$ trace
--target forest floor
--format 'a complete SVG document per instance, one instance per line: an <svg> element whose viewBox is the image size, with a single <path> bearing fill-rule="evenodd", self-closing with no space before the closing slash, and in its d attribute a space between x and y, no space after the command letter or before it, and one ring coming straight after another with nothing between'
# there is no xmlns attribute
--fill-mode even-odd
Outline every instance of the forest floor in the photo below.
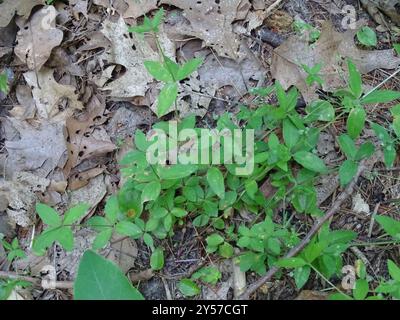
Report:
<svg viewBox="0 0 400 320"><path fill-rule="evenodd" d="M45 228L35 214L35 203L45 203L61 212L79 203L88 203L91 209L82 221L103 213L106 199L122 186L118 162L132 146L132 141L136 128L147 132L157 120L155 112L159 83L148 76L142 62L156 51L155 44L148 38L149 52L143 52L133 36L127 32L127 26L142 21L145 14L151 16L162 6L165 10L165 20L160 29L160 40L168 56L181 63L195 57L202 57L204 62L193 76L182 82L178 98L179 117L196 114L199 127L213 127L217 119L228 112L236 114L242 104L255 108L249 89L266 87L279 80L285 89L297 86L302 95L299 109L316 97L329 94L331 88L318 88L305 86L305 76L287 62L300 56L309 64L317 64L317 60L337 54L336 47L339 42L345 43L349 57L356 60L362 55L363 84L367 92L379 85L381 89L400 91L400 78L392 75L400 65L400 61L392 49L400 34L400 29L386 17L387 25L379 25L357 1L291 0L179 1L100 0L40 1L0 1L0 72L7 74L9 93L0 93L0 232L8 243L17 238L26 258L7 261L7 249L0 244L0 270L3 274L43 277L43 266L54 266L58 282L67 284L75 280L80 257L91 245L96 234L90 228L76 230L74 251L66 252L55 243L44 256L37 257L31 252L32 239ZM184 299L177 283L183 278L188 278L204 265L217 265L223 276L216 285L203 285L199 297L205 299L233 299L235 284L231 260L205 253L207 228L198 229L189 222L158 244L164 248L165 264L163 270L153 271L150 267L150 249L140 240L115 236L102 254L117 263L147 299ZM331 228L358 232L358 244L343 252L343 264L353 266L359 258L366 264L371 287L376 287L381 279L388 279L387 258L400 263L400 249L398 244L387 241L381 228L373 219L376 214L387 215L399 220L400 180L397 156L393 169L385 169L382 153L377 151L368 161L367 168L360 176L353 191L331 220ZM331 283L340 286L341 276L337 275L328 282L317 275L310 278L302 289L298 289L289 272L269 280L251 296L255 299L324 299ZM328 166L334 166L344 160L336 139L345 127L345 119L339 119L321 134L316 151ZM336 173L322 177L317 186L319 208L323 211L331 209L342 189ZM12 296L17 299L72 299L72 288L46 289L40 286L16 289ZM374 48L365 48L354 40L356 30L347 27L354 17L356 25L367 25L376 32L378 41ZM367 106L368 117L379 123L391 123L390 104ZM322 32L313 57L304 57L297 42L313 36L315 30ZM305 234L314 222L314 217L295 213L292 224L300 234ZM249 270L244 277L248 286L260 276ZM364 141L374 140L373 130L365 129L360 139ZM332 87L343 81L338 70L332 80Z"/></svg>

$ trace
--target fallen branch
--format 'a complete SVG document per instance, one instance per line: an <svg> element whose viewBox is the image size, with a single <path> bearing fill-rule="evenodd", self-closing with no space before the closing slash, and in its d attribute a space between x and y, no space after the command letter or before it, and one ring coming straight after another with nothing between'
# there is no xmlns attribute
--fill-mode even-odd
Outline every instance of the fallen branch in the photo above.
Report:
<svg viewBox="0 0 400 320"><path fill-rule="evenodd" d="M323 225L327 221L338 211L343 203L353 192L355 186L359 177L366 168L363 161L359 166L358 170L355 176L342 193L338 196L333 205L326 213L323 217L316 221L308 233L297 246L291 249L284 258L291 258L295 256L301 252L307 245ZM255 282L249 286L243 294L238 297L239 300L248 300L253 293L265 283L271 279L280 268L274 266L265 275Z"/></svg>
<svg viewBox="0 0 400 320"><path fill-rule="evenodd" d="M54 282L44 279L37 278L28 276L20 275L14 272L0 271L0 278L4 278L8 279L25 281L30 282L35 286L41 287L44 289L72 289L73 287L73 282L69 281L54 281Z"/></svg>

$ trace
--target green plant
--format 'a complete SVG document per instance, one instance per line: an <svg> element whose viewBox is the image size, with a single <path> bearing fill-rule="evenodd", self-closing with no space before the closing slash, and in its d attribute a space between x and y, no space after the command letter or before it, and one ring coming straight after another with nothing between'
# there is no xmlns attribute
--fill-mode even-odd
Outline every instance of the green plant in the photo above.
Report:
<svg viewBox="0 0 400 320"><path fill-rule="evenodd" d="M20 280L4 280L0 279L0 301L8 299L15 288L19 287L23 287L24 288L32 285L31 284L31 283L26 281Z"/></svg>
<svg viewBox="0 0 400 320"><path fill-rule="evenodd" d="M400 105L392 107L393 123L386 128L369 120L364 106L371 104L388 103L400 98L400 92L375 89L364 94L361 76L353 62L347 60L349 75L347 88L337 90L331 98L315 100L304 108L296 108L300 92L295 88L285 91L280 83L252 90L254 108L241 105L238 114L225 113L216 119L215 129L229 136L238 130L254 132L255 141L248 142L244 137L232 147L224 137L216 142L210 136L206 145L201 142L202 128L196 127L196 117L192 116L172 122L160 121L153 125L149 135L138 129L134 134L134 147L120 162L120 170L125 182L119 191L106 200L104 212L89 219L85 224L97 232L92 250L100 250L107 246L114 234L142 241L151 251L149 265L154 270L162 270L165 260L162 241L173 236L179 229L190 226L203 232L198 233L200 241L204 241L206 254L212 259L230 258L239 264L242 271L250 270L264 276L268 268L277 267L288 269L300 290L314 273L337 291L337 297L353 299L374 299L366 272L361 272L351 296L342 292L330 281L340 274L343 263L342 255L358 235L350 230L331 230L326 223L300 253L293 258L282 258L301 241L301 234L293 220L299 214L311 215L316 219L323 214L317 205L316 179L327 173L334 173L338 168L328 166L317 154L316 148L321 132L338 120L346 120L346 132L338 136L337 141L346 160L338 166L341 187L347 186L356 174L360 161L371 156L375 150L371 142L360 143L358 139L367 124L373 129L381 143L385 157L385 164L389 167L393 165L400 131ZM144 66L155 79L165 83L158 99L157 113L159 117L165 115L174 103L176 109L179 82L187 77L198 68L202 61L194 58L181 66L166 57L157 36L163 16L162 8L152 19L145 17L142 25L130 27L129 32L152 34L158 47L160 62L147 61ZM105 293L99 298L141 298L122 273L118 272L115 266L92 251L87 251L82 259L75 285L75 298L88 299L98 295L89 292L88 283L94 282L95 274L100 274L104 282L97 283L97 291ZM67 250L73 249L73 228L88 209L83 205L70 209L62 218L50 207L38 203L37 210L43 222L49 226L34 242L34 252L42 253L56 240ZM186 296L196 296L201 292L200 284L216 285L222 275L216 267L209 266L178 282L178 289ZM377 216L377 220L387 233L398 240L400 232L399 222L387 217ZM302 66L308 75L306 81L308 85L323 84L322 63L312 67ZM232 155L254 160L252 170L237 172L247 164L226 160L225 147L233 149ZM312 42L319 38L319 30L300 22L297 27L300 32L310 32ZM175 150L180 154L191 153L186 163L173 162L169 153ZM153 152L165 157L164 163L153 163L147 156ZM208 160L201 162L191 161L192 151L195 158L202 153L208 154ZM181 137L188 128L195 134L188 139ZM165 138L166 144L162 151L154 147ZM164 136L153 136L157 130L163 132ZM247 152L248 144L254 145L253 151ZM219 154L219 161L213 161L213 154ZM278 103L270 104L272 94ZM243 215L238 223L238 213ZM110 274L102 274L104 268Z"/></svg>
<svg viewBox="0 0 400 320"><path fill-rule="evenodd" d="M7 94L9 90L8 82L8 78L6 72L4 72L0 74L0 91L4 93L5 94Z"/></svg>
<svg viewBox="0 0 400 320"><path fill-rule="evenodd" d="M357 38L360 42L362 44L369 47L375 47L377 44L377 38L376 34L374 30L367 26L363 26L357 33Z"/></svg>
<svg viewBox="0 0 400 320"><path fill-rule="evenodd" d="M389 273L392 279L388 281L383 281L375 290L375 292L379 293L388 294L394 298L396 299L400 299L400 268L391 260L387 260L387 265Z"/></svg>
<svg viewBox="0 0 400 320"><path fill-rule="evenodd" d="M200 292L200 289L196 282L199 282L209 284L215 286L222 276L221 272L216 267L212 266L207 266L209 267L204 267L197 271L192 275L190 279L186 278L180 280L178 284L178 288L183 295L187 297L197 296Z"/></svg>
<svg viewBox="0 0 400 320"><path fill-rule="evenodd" d="M92 251L88 250L84 254L80 262L77 278L74 284L74 298L77 300L142 300L144 299L140 292L135 288L116 265L100 256Z"/></svg>
<svg viewBox="0 0 400 320"><path fill-rule="evenodd" d="M155 15L153 19L149 19L146 15L142 25L130 27L128 32L133 32L141 34L147 33L151 33L156 43L159 54L161 58L161 61L145 61L144 64L147 70L155 79L164 83L164 85L159 94L157 108L157 114L159 118L169 112L170 107L175 103L175 110L177 111L176 101L178 94L178 88L179 82L190 76L203 63L202 59L194 58L181 65L179 65L166 56L158 38L157 34L164 15L164 10L160 9Z"/></svg>
<svg viewBox="0 0 400 320"><path fill-rule="evenodd" d="M346 156L347 160L342 163L339 169L339 174L340 182L341 186L345 186L352 180L356 173L358 169L359 163L362 159L370 157L374 153L375 147L371 142L367 142L363 144L358 148L356 146L353 140L347 134L342 134L338 139L339 144L341 149L345 156Z"/></svg>
<svg viewBox="0 0 400 320"><path fill-rule="evenodd" d="M2 240L2 242L3 246L7 252L7 259L10 263L11 262L15 259L20 258L22 259L26 257L26 255L24 251L20 248L19 242L17 238L14 238L11 243L6 242L8 241Z"/></svg>
<svg viewBox="0 0 400 320"><path fill-rule="evenodd" d="M32 249L37 255L43 255L46 249L52 245L56 241L67 251L73 250L74 240L72 228L82 216L83 217L89 208L89 205L84 204L80 204L69 209L62 219L54 209L44 204L38 203L36 206L37 213L44 223L48 225L48 228L34 240Z"/></svg>
<svg viewBox="0 0 400 320"><path fill-rule="evenodd" d="M341 230L330 231L328 226L326 223L318 235L314 237L301 253L296 257L278 260L275 264L280 267L294 269L293 273L293 277L298 288L301 288L305 285L310 275L312 269L323 278L329 281L330 278L335 275L339 275L342 267L342 259L341 254L350 246L350 242L357 237L356 232Z"/></svg>
<svg viewBox="0 0 400 320"><path fill-rule="evenodd" d="M307 23L301 20L297 20L293 23L293 27L295 31L301 35L307 35L308 38L310 43L313 43L318 40L321 34L321 32L316 28L310 24Z"/></svg>
<svg viewBox="0 0 400 320"><path fill-rule="evenodd" d="M319 63L317 64L311 68L306 65L302 65L303 68L308 75L306 79L306 82L309 87L315 83L321 85L323 85L324 82L320 73L322 66L322 65L323 64Z"/></svg>

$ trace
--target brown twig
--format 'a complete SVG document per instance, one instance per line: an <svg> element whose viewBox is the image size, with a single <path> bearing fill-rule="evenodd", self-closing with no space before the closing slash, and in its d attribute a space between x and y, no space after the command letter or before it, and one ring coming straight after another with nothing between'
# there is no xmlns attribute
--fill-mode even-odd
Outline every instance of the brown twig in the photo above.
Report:
<svg viewBox="0 0 400 320"><path fill-rule="evenodd" d="M316 234L326 221L327 221L338 211L345 200L352 194L357 181L362 172L366 169L363 161L360 165L356 174L352 180L342 193L338 196L332 207L328 210L322 218L316 221L306 236L302 240L299 244L290 250L284 258L290 258L295 256L302 251L311 240L314 235ZM239 300L245 300L249 299L250 295L254 293L261 286L272 278L279 269L280 268L274 266L265 275L255 282L249 286L243 294L238 297Z"/></svg>

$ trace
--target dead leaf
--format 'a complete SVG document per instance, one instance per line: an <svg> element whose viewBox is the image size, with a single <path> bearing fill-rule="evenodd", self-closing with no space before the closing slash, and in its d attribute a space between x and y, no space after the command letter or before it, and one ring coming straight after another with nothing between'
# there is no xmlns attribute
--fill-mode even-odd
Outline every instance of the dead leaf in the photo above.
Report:
<svg viewBox="0 0 400 320"><path fill-rule="evenodd" d="M30 87L26 85L18 85L16 88L16 95L18 102L21 105L14 106L12 110L10 110L10 114L17 118L21 120L31 119L34 117L36 109L34 100L33 99L32 95L32 91Z"/></svg>
<svg viewBox="0 0 400 320"><path fill-rule="evenodd" d="M327 300L328 296L328 294L324 292L315 291L309 290L302 290L299 295L294 299L297 300Z"/></svg>
<svg viewBox="0 0 400 320"><path fill-rule="evenodd" d="M68 137L67 145L68 151L68 160L64 168L64 175L68 177L72 169L84 160L113 151L116 147L110 140L108 135L103 128L96 129L96 126L103 123L107 118L103 116L105 108L105 101L101 96L97 95L92 97L87 106L87 112L78 119L71 117L66 120L66 126ZM100 134L102 136L96 136Z"/></svg>
<svg viewBox="0 0 400 320"><path fill-rule="evenodd" d="M238 57L240 43L240 39L233 31L232 23L236 20L239 11L239 18L243 18L243 12L240 12L240 8L249 8L247 5L248 1L239 0L223 1L218 2L213 0L204 0L200 1L190 0L163 0L160 4L170 4L183 10L183 16L187 19L187 23L180 23L175 26L176 33L186 35L194 36L204 40L205 45L213 48L219 56L232 58L234 59Z"/></svg>
<svg viewBox="0 0 400 320"><path fill-rule="evenodd" d="M104 175L101 174L94 178L85 186L77 190L72 191L70 195L70 199L69 204L70 206L74 206L81 203L86 203L90 205L91 209L93 209L100 203L107 193L107 190ZM78 223L85 218L83 217Z"/></svg>
<svg viewBox="0 0 400 320"><path fill-rule="evenodd" d="M40 193L45 192L51 181L28 172L15 172L12 181L0 181L0 192L6 195L8 201L7 214L12 222L23 227L28 227L32 225L34 221L34 205L39 201L35 193Z"/></svg>
<svg viewBox="0 0 400 320"><path fill-rule="evenodd" d="M312 67L319 63L323 64L320 74L323 74L324 82L323 89L330 92L346 86L344 79L347 79L346 72L346 64L343 58L351 58L356 65L359 71L363 74L379 68L388 69L394 69L398 67L400 63L400 57L396 57L393 50L378 50L372 51L359 49L354 42L354 37L357 30L349 30L344 33L340 33L335 30L330 22L326 22L323 26L320 39L312 46L297 36L292 36L280 46L274 50L271 66L271 74L286 89L292 86L296 86L301 92L306 102L316 99L315 87L307 87L305 80L307 75L301 66L303 64Z"/></svg>
<svg viewBox="0 0 400 320"><path fill-rule="evenodd" d="M133 32L130 36L127 30L128 26L124 22L123 18L120 17L116 23L107 20L103 23L103 27L101 31L111 43L111 48L104 53L100 58L109 62L121 65L126 68L126 72L118 78L101 89L110 91L109 95L113 98L117 99L126 98L131 98L137 96L144 96L147 90L147 85L154 80L144 67L143 62L146 60L157 60L158 56L144 39Z"/></svg>
<svg viewBox="0 0 400 320"><path fill-rule="evenodd" d="M369 214L370 212L370 208L368 204L363 198L360 193L355 194L352 199L352 203L353 205L352 210L357 213L362 213Z"/></svg>
<svg viewBox="0 0 400 320"><path fill-rule="evenodd" d="M29 21L24 24L20 24L20 30L17 34L17 45L15 48L15 53L21 61L27 64L29 69L38 71L43 66L50 56L52 49L61 44L63 37L63 32L55 27L55 19L57 14L56 9L52 6L47 6L34 13Z"/></svg>
<svg viewBox="0 0 400 320"><path fill-rule="evenodd" d="M54 78L52 69L43 68L38 72L31 71L24 73L24 77L29 86L33 87L32 92L33 97L36 103L37 111L40 118L52 120L52 122L59 121L63 122L68 115L72 114L73 109L83 110L83 104L78 100L78 96L75 92L75 87L68 85L62 85L56 82ZM58 107L59 103L64 99L68 99L70 109L61 112ZM38 79L36 76L37 73Z"/></svg>
<svg viewBox="0 0 400 320"><path fill-rule="evenodd" d="M14 118L8 118L12 126L16 129L19 134L19 139L15 140L6 140L5 144L8 154L8 160L6 164L6 171L10 173L17 173L21 171L33 171L40 176L45 177L58 166L63 167L63 163L59 163L66 149L65 141L63 133L63 124L57 123L53 123L43 120L39 123L35 122L35 126L31 125L25 121L21 121Z"/></svg>
<svg viewBox="0 0 400 320"><path fill-rule="evenodd" d="M68 183L70 191L71 190L76 190L81 188L87 185L91 179L95 177L104 172L104 168L93 168L86 171L78 173L74 175L69 179L69 183Z"/></svg>
<svg viewBox="0 0 400 320"><path fill-rule="evenodd" d="M144 15L150 11L156 9L157 9L157 0L127 0L128 8L123 14L124 19L125 18L135 18L135 19Z"/></svg>
<svg viewBox="0 0 400 320"><path fill-rule="evenodd" d="M14 16L16 14L23 17L26 20L31 12L32 8L38 5L43 5L43 1L41 0L18 1L10 0L4 0L0 5L1 14L0 17L0 27L4 27L8 25L11 20Z"/></svg>
<svg viewBox="0 0 400 320"><path fill-rule="evenodd" d="M77 21L78 19L79 21L79 13L83 14L87 20L88 16L88 5L87 0L70 0L70 4L72 5L72 10Z"/></svg>

